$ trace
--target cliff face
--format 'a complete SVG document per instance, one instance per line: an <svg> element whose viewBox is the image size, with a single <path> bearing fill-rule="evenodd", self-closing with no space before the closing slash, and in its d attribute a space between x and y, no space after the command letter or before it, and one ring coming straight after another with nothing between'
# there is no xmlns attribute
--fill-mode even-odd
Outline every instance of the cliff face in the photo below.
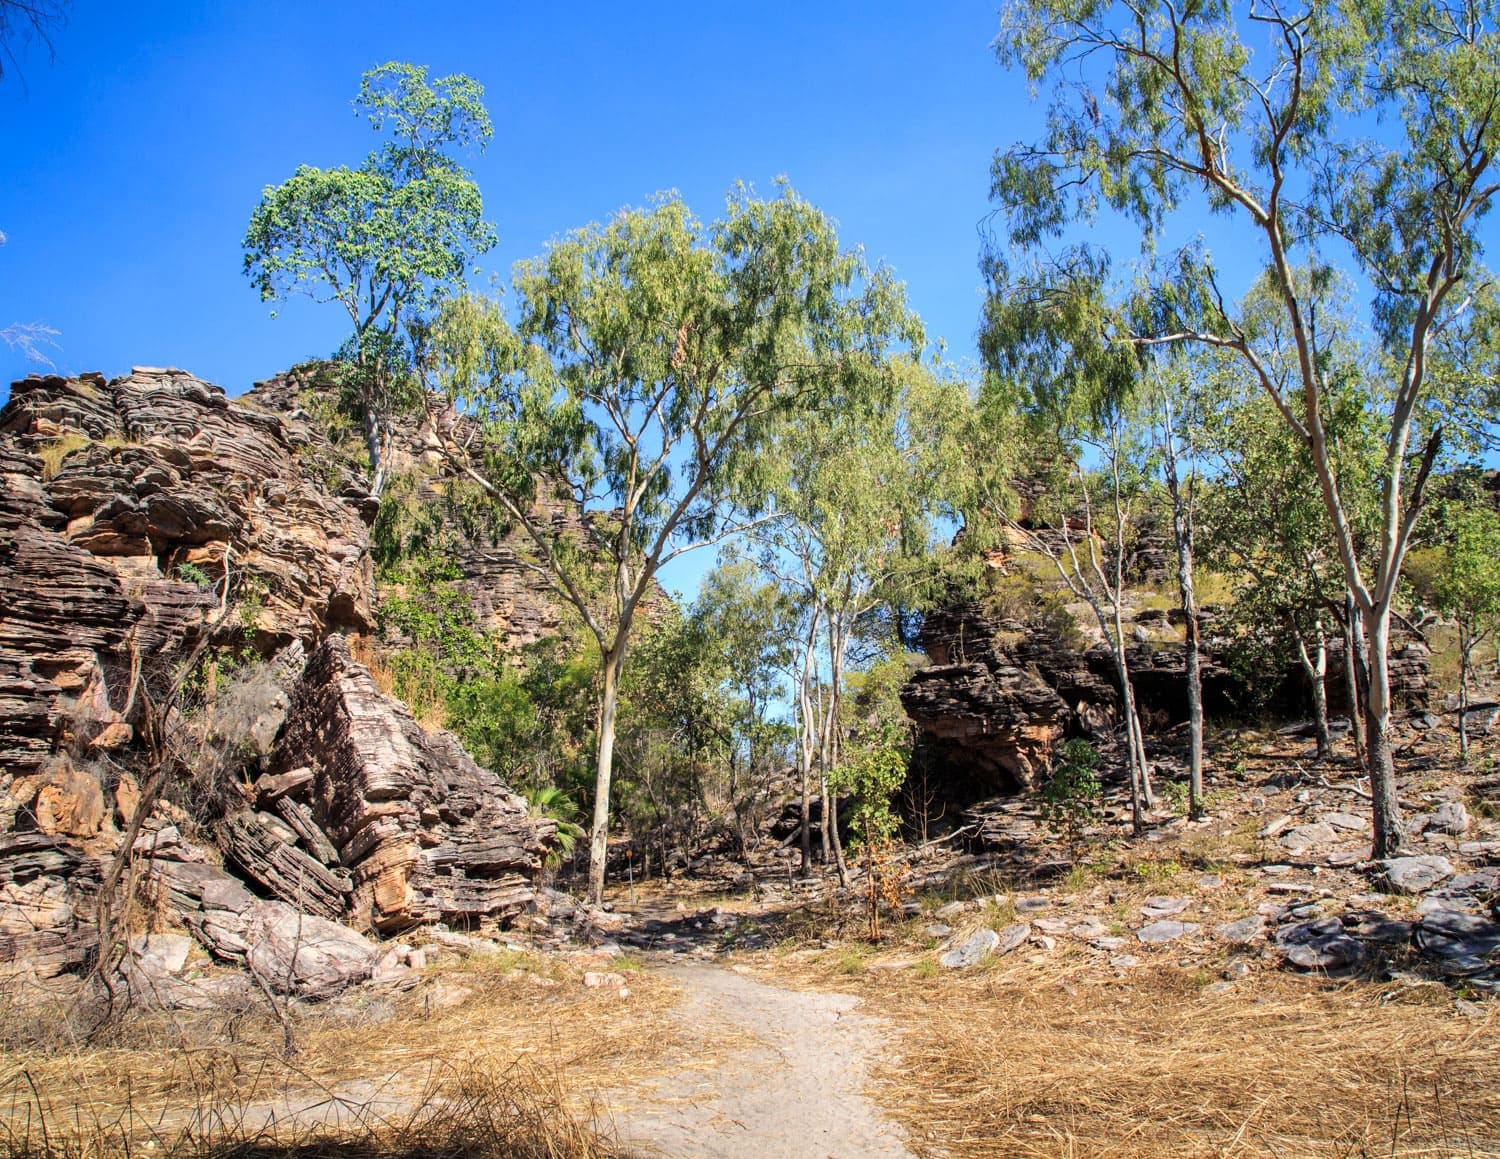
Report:
<svg viewBox="0 0 1500 1159"><path fill-rule="evenodd" d="M368 501L357 478L318 481L300 470L299 458L321 441L316 429L227 400L222 390L180 371L140 369L121 379L34 377L16 383L0 418L0 515L0 763L16 770L33 769L59 745L76 742L107 750L129 743L132 733L126 711L132 676L142 665L190 647L217 615L222 598L238 599L242 616L219 630L251 633L264 654L295 640L311 641L331 632L373 629L373 576L366 552Z"/></svg>
<svg viewBox="0 0 1500 1159"><path fill-rule="evenodd" d="M203 641L224 661L201 666L211 711L176 712L169 725L220 758L214 769L190 769L214 804L202 817L163 803L148 818L135 852L158 867L146 875L175 883L163 895L180 919L217 909L181 883L224 878L221 861L252 891L311 913L384 930L441 919L468 925L503 923L524 909L556 831L443 731L424 731L352 656L343 636L374 633L377 601L369 535L379 507L320 421L274 380L240 399L179 370L137 368L124 378L35 376L15 384L0 417L0 962L30 964L45 973L76 966L90 955L92 896L135 808L144 698L158 695ZM469 582L485 594L496 629L515 613L524 637L547 633L558 617L519 568L508 569L493 545L476 540ZM424 453L420 428L403 452L414 459Z"/></svg>

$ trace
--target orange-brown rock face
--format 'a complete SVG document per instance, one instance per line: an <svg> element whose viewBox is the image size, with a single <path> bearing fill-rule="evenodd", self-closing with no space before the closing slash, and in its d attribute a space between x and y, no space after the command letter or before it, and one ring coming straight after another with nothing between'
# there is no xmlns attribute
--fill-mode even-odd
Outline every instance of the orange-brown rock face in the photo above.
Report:
<svg viewBox="0 0 1500 1159"><path fill-rule="evenodd" d="M294 640L313 641L330 631L372 629L373 578L366 551L368 501L357 479L328 481L299 470L299 454L319 433L226 398L222 390L180 371L139 369L124 378L34 376L13 385L10 401L0 414L0 765L15 774L35 769L62 743L117 749L132 739L124 714L135 669L186 650L217 617L227 568L232 595L241 599L251 623L227 625L267 650Z"/></svg>
<svg viewBox="0 0 1500 1159"><path fill-rule="evenodd" d="M467 927L501 922L521 911L532 898L531 883L555 837L556 822L530 816L525 801L507 789L493 773L478 766L448 732L425 732L402 705L383 694L365 668L353 660L342 637L331 637L313 653L296 688L263 797L275 795L287 820L315 827L325 835L338 864L351 873L350 914L355 922L387 931L439 919ZM313 777L286 776L301 769L313 769ZM263 879L280 894L278 882Z"/></svg>

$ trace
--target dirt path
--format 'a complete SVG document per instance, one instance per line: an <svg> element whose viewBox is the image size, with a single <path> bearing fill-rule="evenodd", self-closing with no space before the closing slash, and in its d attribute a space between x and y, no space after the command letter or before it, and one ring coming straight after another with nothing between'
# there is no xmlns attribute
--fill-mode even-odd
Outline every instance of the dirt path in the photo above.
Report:
<svg viewBox="0 0 1500 1159"><path fill-rule="evenodd" d="M882 1159L909 1157L898 1128L861 1093L874 1059L889 1048L880 1020L854 1012L859 999L849 995L787 991L718 967L682 964L665 971L686 993L674 1014L689 1030L689 1044L697 1035L726 1035L738 1042L706 1067L692 1058L662 1057L658 1077L647 1091L605 1096L621 1141L628 1146L673 1159L758 1156L767 1159L838 1159L867 1156Z"/></svg>

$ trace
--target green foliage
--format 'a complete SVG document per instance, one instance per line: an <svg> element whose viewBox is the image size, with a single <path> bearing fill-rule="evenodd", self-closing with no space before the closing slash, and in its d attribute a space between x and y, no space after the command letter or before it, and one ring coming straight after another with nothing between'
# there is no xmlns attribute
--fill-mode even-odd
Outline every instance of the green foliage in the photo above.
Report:
<svg viewBox="0 0 1500 1159"><path fill-rule="evenodd" d="M895 835L901 824L894 807L894 801L906 778L910 757L909 726L900 718L885 720L850 747L843 761L829 772L829 788L835 792L847 791L853 796L847 820L856 843L872 847Z"/></svg>
<svg viewBox="0 0 1500 1159"><path fill-rule="evenodd" d="M1084 831L1097 822L1102 810L1102 787L1098 772L1098 753L1090 742L1081 738L1071 738L1063 743L1054 759L1053 769L1039 796L1043 819L1048 828L1062 837L1076 860L1085 843Z"/></svg>
<svg viewBox="0 0 1500 1159"><path fill-rule="evenodd" d="M426 341L427 316L440 301L462 289L471 260L494 246L495 230L484 220L480 190L454 157L457 149L482 149L493 133L479 84L460 74L428 81L426 68L392 62L365 73L355 105L388 140L370 154L359 168L320 169L303 164L284 184L265 188L244 237L244 269L265 302L300 295L340 304L349 317L353 332L334 364L332 384L347 412L364 425L378 491L383 454L393 416L420 405L422 395L415 369Z"/></svg>
<svg viewBox="0 0 1500 1159"><path fill-rule="evenodd" d="M533 815L549 818L557 822L557 847L549 856L549 865L554 867L571 858L579 839L585 832L579 822L581 814L577 804L562 788L551 785L524 788L523 793Z"/></svg>
<svg viewBox="0 0 1500 1159"><path fill-rule="evenodd" d="M208 586L211 582L210 578L200 565L189 563L179 563L175 569L176 578L180 581L204 587Z"/></svg>

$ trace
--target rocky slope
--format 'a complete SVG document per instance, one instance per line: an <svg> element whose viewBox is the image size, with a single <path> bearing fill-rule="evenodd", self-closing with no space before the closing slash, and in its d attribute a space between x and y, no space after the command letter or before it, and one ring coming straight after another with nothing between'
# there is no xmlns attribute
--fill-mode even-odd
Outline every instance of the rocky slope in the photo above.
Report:
<svg viewBox="0 0 1500 1159"><path fill-rule="evenodd" d="M345 638L374 632L376 595L369 547L377 506L316 419L270 385L239 400L181 370L138 368L123 378L34 376L16 384L0 418L0 961L46 974L80 966L93 956L92 903L150 772L140 737L147 701L162 701L197 644L211 646L192 683L193 701L165 718L174 743L192 743L200 759L176 799L198 793L205 807L197 813L163 802L146 818L131 859L142 882L156 882L161 922L190 925L212 953L244 961L255 932L280 928L273 909L244 925L251 903L383 931L440 921L471 927L503 925L525 910L556 831L445 733L424 731L352 656ZM522 635L544 633L556 619L534 603L518 617ZM532 590L513 568L496 624Z"/></svg>
<svg viewBox="0 0 1500 1159"><path fill-rule="evenodd" d="M1107 747L1118 722L1120 709L1113 657L1088 606L1044 600L1022 609L1012 600L990 605L972 599L955 601L925 619L920 641L931 663L916 670L901 692L902 703L916 727L928 766L938 771L945 799L962 803L1033 789L1047 771L1053 746L1066 735L1083 735ZM1148 735L1161 732L1187 719L1187 690L1181 613L1132 596L1123 617L1133 642L1128 653L1134 691ZM1232 638L1215 629L1216 614L1200 612L1200 631L1206 648L1201 665L1205 711L1217 719L1234 718L1251 698L1241 679L1220 660L1235 646ZM1391 657L1391 676L1399 703L1411 710L1425 707L1430 692L1428 651L1419 640L1400 640ZM1271 675L1281 701L1298 711L1306 709L1299 670ZM1331 642L1328 683L1331 708L1340 709L1343 685L1341 641Z"/></svg>

